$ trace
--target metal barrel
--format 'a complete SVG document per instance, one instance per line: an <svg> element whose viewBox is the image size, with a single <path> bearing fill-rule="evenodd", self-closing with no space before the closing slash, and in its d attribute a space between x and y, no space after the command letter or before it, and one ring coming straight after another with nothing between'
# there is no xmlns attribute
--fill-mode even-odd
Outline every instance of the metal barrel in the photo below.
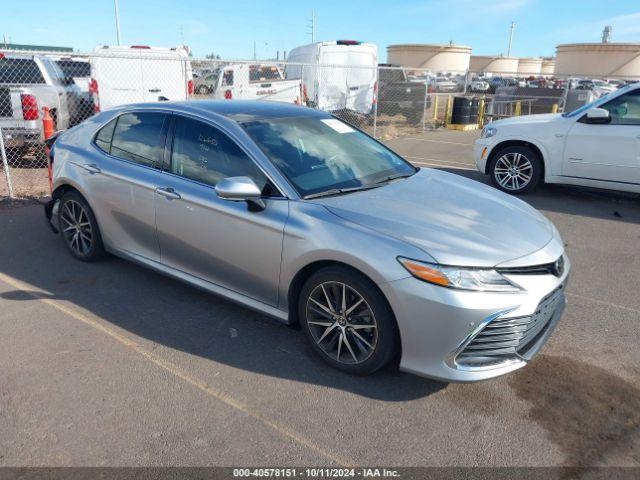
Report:
<svg viewBox="0 0 640 480"><path fill-rule="evenodd" d="M453 105L451 119L451 124L463 125L467 125L474 122L470 121L471 106L472 102L470 98L462 97L455 97L453 101ZM477 106L476 108L476 120L477 118Z"/></svg>

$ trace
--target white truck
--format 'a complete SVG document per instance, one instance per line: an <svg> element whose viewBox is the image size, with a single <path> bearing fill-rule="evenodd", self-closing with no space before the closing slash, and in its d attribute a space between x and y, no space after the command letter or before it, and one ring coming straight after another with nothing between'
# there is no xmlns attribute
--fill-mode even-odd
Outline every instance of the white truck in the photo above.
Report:
<svg viewBox="0 0 640 480"><path fill-rule="evenodd" d="M301 103L302 99L301 81L285 79L282 70L275 65L257 64L230 64L222 67L222 75L217 76L217 85L214 90L213 97L219 99L265 100L292 103Z"/></svg>
<svg viewBox="0 0 640 480"><path fill-rule="evenodd" d="M377 86L377 47L373 44L350 40L318 42L298 47L291 50L288 56L285 71L287 79L301 79L305 103L313 107L332 112L347 112L366 115L372 112Z"/></svg>
<svg viewBox="0 0 640 480"><path fill-rule="evenodd" d="M71 79L66 78L58 66L51 60L43 56L4 52L0 52L0 124L6 148L18 148L31 146L43 142L42 107L48 107L54 120L54 126L56 130L69 128L71 119L70 106L75 104L78 99L79 91Z"/></svg>
<svg viewBox="0 0 640 480"><path fill-rule="evenodd" d="M91 57L91 78L88 91L92 94L94 110L99 111L121 105L142 102L153 102L171 100L186 100L193 92L194 85L192 71L188 54L184 47L171 48L153 47L141 45L132 46L98 46Z"/></svg>

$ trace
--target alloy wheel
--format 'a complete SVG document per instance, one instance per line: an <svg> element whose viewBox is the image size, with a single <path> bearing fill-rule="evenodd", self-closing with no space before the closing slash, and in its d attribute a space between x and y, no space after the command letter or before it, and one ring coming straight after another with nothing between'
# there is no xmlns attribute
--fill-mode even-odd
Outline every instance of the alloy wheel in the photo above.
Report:
<svg viewBox="0 0 640 480"><path fill-rule="evenodd" d="M372 310L362 295L353 288L343 282L327 281L316 286L308 297L306 308L306 320L313 338L320 349L332 359L345 364L358 364L367 360L375 351L378 340L378 327Z"/></svg>
<svg viewBox="0 0 640 480"><path fill-rule="evenodd" d="M499 185L506 190L517 191L524 188L530 183L533 176L533 166L530 160L523 154L515 152L503 154L497 161L494 168L494 176Z"/></svg>
<svg viewBox="0 0 640 480"><path fill-rule="evenodd" d="M74 200L69 200L63 203L60 217L62 232L66 241L72 250L79 255L83 256L88 255L91 250L93 239L93 233L87 212L81 204Z"/></svg>

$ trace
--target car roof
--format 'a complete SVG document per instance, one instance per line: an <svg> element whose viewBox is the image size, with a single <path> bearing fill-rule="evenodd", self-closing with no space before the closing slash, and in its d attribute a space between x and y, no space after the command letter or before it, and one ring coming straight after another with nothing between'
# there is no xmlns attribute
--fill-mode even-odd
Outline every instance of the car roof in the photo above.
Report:
<svg viewBox="0 0 640 480"><path fill-rule="evenodd" d="M173 101L133 104L126 107L138 109L146 108L151 109L170 109L178 112L195 114L203 116L222 116L238 123L270 118L302 117L315 118L330 118L329 114L325 112L290 103L270 101L236 100L195 100L191 101Z"/></svg>

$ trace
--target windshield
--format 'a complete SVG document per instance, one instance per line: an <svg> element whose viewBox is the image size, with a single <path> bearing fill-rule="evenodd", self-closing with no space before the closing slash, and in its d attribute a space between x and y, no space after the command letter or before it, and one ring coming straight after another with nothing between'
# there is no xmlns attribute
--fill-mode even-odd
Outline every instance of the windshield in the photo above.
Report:
<svg viewBox="0 0 640 480"><path fill-rule="evenodd" d="M375 140L335 118L290 117L257 120L244 123L243 127L254 141L283 173L303 197L326 192L336 192L342 189L365 188L370 187L396 176L409 176L416 172L415 168Z"/></svg>

